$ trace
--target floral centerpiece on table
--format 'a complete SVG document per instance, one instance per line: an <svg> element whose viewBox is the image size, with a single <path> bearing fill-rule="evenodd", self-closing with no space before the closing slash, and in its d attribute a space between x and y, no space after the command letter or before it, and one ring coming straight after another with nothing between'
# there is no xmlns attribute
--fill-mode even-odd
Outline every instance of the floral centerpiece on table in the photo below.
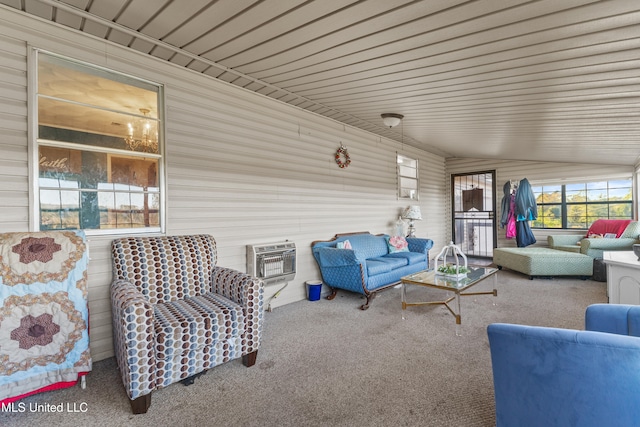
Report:
<svg viewBox="0 0 640 427"><path fill-rule="evenodd" d="M437 267L437 274L443 275L448 277L461 278L466 277L467 273L471 270L465 266L456 265L451 263L441 265Z"/></svg>

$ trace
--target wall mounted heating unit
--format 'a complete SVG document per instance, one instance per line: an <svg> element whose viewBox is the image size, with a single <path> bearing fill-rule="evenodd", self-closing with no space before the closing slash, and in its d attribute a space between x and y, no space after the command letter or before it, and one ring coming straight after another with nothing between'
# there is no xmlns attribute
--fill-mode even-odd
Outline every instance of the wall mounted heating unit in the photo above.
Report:
<svg viewBox="0 0 640 427"><path fill-rule="evenodd" d="M292 281L296 273L296 248L295 243L287 241L282 242L256 245L247 245L247 273L255 277L261 278L265 285L269 285L279 283Z"/></svg>

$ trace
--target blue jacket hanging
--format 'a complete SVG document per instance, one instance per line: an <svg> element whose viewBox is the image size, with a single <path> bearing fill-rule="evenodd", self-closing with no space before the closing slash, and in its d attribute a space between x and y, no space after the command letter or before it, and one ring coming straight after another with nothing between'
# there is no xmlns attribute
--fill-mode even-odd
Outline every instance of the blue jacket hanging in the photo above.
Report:
<svg viewBox="0 0 640 427"><path fill-rule="evenodd" d="M536 243L535 237L529 225L529 221L537 219L537 204L532 190L530 184L526 178L524 178L520 181L516 195L516 212L517 216L516 231L516 242L518 247L525 247Z"/></svg>
<svg viewBox="0 0 640 427"><path fill-rule="evenodd" d="M516 213L518 221L529 221L537 219L537 203L529 182L526 177L520 181L516 195Z"/></svg>

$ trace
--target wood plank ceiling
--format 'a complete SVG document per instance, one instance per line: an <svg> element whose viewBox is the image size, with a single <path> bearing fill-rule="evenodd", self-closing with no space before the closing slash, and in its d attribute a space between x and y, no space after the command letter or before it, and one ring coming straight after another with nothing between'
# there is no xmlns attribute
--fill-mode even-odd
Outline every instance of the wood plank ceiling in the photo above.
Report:
<svg viewBox="0 0 640 427"><path fill-rule="evenodd" d="M463 157L633 165L639 160L640 148L640 0L591 0L421 0L65 0L0 0L0 4L82 31L377 134L392 138L450 157ZM390 129L383 126L380 113L397 113L406 116L401 125Z"/></svg>

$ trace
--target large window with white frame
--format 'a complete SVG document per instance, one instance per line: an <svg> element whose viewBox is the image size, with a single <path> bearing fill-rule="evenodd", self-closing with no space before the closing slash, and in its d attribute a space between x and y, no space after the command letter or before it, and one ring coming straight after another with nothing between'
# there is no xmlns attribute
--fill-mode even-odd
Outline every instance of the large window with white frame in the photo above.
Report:
<svg viewBox="0 0 640 427"><path fill-rule="evenodd" d="M33 53L33 62L37 70L34 96L36 109L34 162L37 162L35 183L36 205L34 212L36 225L40 230L63 229L81 229L97 233L120 233L124 232L161 231L163 227L162 97L163 91L161 85L35 49Z"/></svg>
<svg viewBox="0 0 640 427"><path fill-rule="evenodd" d="M397 153L397 170L398 192L398 198L405 199L418 200L419 196L418 162L418 160Z"/></svg>
<svg viewBox="0 0 640 427"><path fill-rule="evenodd" d="M615 179L562 184L532 185L532 190L536 198L538 210L538 216L531 226L536 228L587 229L596 219L633 219L633 188L632 177Z"/></svg>

